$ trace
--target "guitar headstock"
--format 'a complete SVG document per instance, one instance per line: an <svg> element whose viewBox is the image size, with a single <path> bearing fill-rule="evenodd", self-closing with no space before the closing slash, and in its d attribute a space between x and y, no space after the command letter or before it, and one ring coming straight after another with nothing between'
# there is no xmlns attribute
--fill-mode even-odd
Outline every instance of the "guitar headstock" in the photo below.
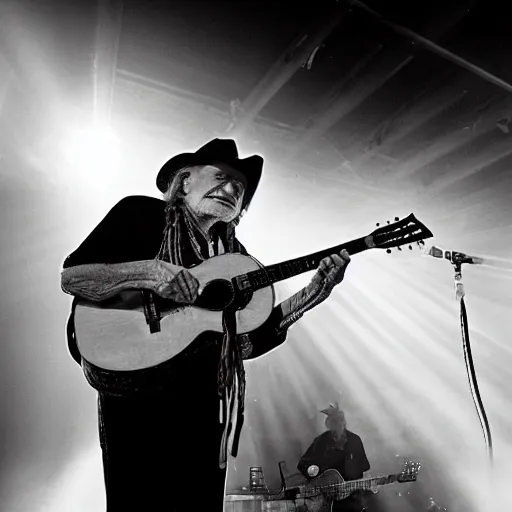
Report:
<svg viewBox="0 0 512 512"><path fill-rule="evenodd" d="M372 232L367 238L366 242L369 247L386 249L389 254L392 247L398 247L398 250L402 250L400 246L407 245L412 249L412 244L416 243L420 246L425 243L422 240L433 237L432 232L411 213L409 216L401 220L395 217L395 222L382 226Z"/></svg>
<svg viewBox="0 0 512 512"><path fill-rule="evenodd" d="M400 483L416 481L421 467L421 462L409 461L409 460L404 463L403 469L397 479Z"/></svg>

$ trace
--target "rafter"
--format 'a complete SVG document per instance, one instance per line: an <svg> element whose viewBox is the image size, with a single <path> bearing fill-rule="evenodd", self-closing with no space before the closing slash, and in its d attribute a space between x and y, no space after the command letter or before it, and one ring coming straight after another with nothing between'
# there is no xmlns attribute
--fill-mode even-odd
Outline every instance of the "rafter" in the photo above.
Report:
<svg viewBox="0 0 512 512"><path fill-rule="evenodd" d="M390 28L396 32L413 41L422 47L477 75L487 81L509 92L512 92L512 85L469 61L435 43L434 41L400 25L387 20L381 15L358 0L345 0L349 3L363 10L371 16L376 18L384 25ZM465 5L463 9L467 11L469 6Z"/></svg>
<svg viewBox="0 0 512 512"><path fill-rule="evenodd" d="M337 6L334 11L330 10L326 11L323 19L310 31L305 31L292 41L267 72L243 102L240 108L240 120L232 130L232 135L240 135L278 91L283 87L310 56L339 24L347 10L345 6Z"/></svg>
<svg viewBox="0 0 512 512"><path fill-rule="evenodd" d="M98 13L96 35L96 42L94 62L94 121L99 124L104 123L109 124L112 106L115 75L117 64L118 49L121 31L123 8L123 0L98 0Z"/></svg>
<svg viewBox="0 0 512 512"><path fill-rule="evenodd" d="M290 157L296 157L305 146L325 133L333 126L339 122L361 104L401 70L414 58L417 48L409 46L403 48L402 51L385 53L373 62L365 73L360 75L347 86L340 97L317 115L310 124L309 128L298 142L296 151ZM425 33L432 39L437 39L443 35L467 13L467 6L459 7L441 20L431 24L425 29Z"/></svg>
<svg viewBox="0 0 512 512"><path fill-rule="evenodd" d="M457 151L433 163L431 167L436 167L430 170L429 177L425 179L425 191L430 196L436 196L448 187L481 171L512 154L512 141L509 135L503 133L497 129L493 132L487 133L472 151L464 147Z"/></svg>
<svg viewBox="0 0 512 512"><path fill-rule="evenodd" d="M137 122L140 129L171 133L176 128L180 134L180 140L189 141L185 144L192 146L205 142L206 137L225 137L225 130L229 123L228 103L217 98L187 90L119 68L116 72L115 92L118 106L129 104L131 116L137 116ZM297 128L258 115L248 128L243 141L243 151L264 151L266 156L276 161L286 148L294 142L297 136ZM151 107L156 103L158 108ZM171 124L168 119L174 119Z"/></svg>
<svg viewBox="0 0 512 512"><path fill-rule="evenodd" d="M433 140L427 141L416 151L412 157L404 161L392 170L392 174L387 181L395 182L411 176L430 165L437 165L437 161L446 155L449 155L465 144L480 137L497 128L496 124L499 119L506 115L512 115L512 97L508 95L486 103L458 118L452 124L452 129L450 133L443 133Z"/></svg>
<svg viewBox="0 0 512 512"><path fill-rule="evenodd" d="M467 76L460 76L456 79L441 85L438 77L429 82L412 100L401 105L400 108L369 134L361 140L358 146L360 151L353 151L360 154L353 160L352 165L356 168L362 168L376 155L386 158L385 151L395 143L416 130L426 123L440 114L463 97L467 91Z"/></svg>

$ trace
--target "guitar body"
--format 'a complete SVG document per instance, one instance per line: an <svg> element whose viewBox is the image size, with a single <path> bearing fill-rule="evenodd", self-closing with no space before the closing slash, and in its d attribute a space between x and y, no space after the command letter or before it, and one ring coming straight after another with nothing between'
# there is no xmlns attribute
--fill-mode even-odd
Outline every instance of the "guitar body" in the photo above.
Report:
<svg viewBox="0 0 512 512"><path fill-rule="evenodd" d="M355 491L342 485L345 481L339 472L334 469L328 469L317 477L311 480L304 485L300 487L301 491L300 495L311 496L319 495L321 492L327 499L336 500L341 500L350 496Z"/></svg>
<svg viewBox="0 0 512 512"><path fill-rule="evenodd" d="M123 292L113 299L100 302L81 300L76 305L74 322L78 349L83 358L95 365L106 370L127 371L149 368L169 360L185 350L201 333L208 332L223 333L222 312L189 305L177 306L169 301L160 301L165 306L161 309L160 332L150 333L144 310L144 302L141 290ZM251 257L236 253L217 256L206 260L199 265L188 270L199 282L201 290L214 280L230 280L235 277L263 268L259 262ZM237 334L249 333L262 325L269 317L274 306L275 296L273 285L255 291L244 308L236 312Z"/></svg>
<svg viewBox="0 0 512 512"><path fill-rule="evenodd" d="M344 481L340 473L336 470L327 470L318 477L303 485L287 489L284 494L269 496L261 503L261 510L267 512L331 512L333 507L333 501L339 498L339 491L337 494L329 491L338 489ZM352 491L346 494L347 496L351 494Z"/></svg>
<svg viewBox="0 0 512 512"><path fill-rule="evenodd" d="M345 481L337 470L329 469L307 483L283 489L278 494L261 495L261 510L268 512L331 512L335 501L344 500L358 490L369 490L376 493L376 486L390 484L398 481L402 483L416 481L419 472L421 467L421 463L406 460L401 473L378 477L368 477L355 480Z"/></svg>

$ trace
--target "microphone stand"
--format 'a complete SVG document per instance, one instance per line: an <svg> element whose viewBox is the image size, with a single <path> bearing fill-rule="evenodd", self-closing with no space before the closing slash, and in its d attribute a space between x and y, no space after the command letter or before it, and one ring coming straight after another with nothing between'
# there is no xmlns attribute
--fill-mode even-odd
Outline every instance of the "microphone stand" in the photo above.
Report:
<svg viewBox="0 0 512 512"><path fill-rule="evenodd" d="M484 436L490 465L492 468L493 460L493 456L492 439L487 416L484 409L479 390L470 346L469 333L469 329L465 304L464 300L465 292L462 280L462 263L469 263L463 256L453 251L449 259L453 266L455 271L454 280L456 300L458 300L460 305L460 316L462 339L464 355L469 382L473 400L477 411Z"/></svg>

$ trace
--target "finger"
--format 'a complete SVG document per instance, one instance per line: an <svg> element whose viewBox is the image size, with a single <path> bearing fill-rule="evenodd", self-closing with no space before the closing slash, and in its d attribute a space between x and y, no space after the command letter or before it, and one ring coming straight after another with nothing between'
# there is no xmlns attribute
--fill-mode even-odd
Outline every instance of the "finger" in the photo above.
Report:
<svg viewBox="0 0 512 512"><path fill-rule="evenodd" d="M179 275L180 287L187 302L191 302L195 299L194 292L194 288L195 286L193 282L194 278L186 271L182 271Z"/></svg>
<svg viewBox="0 0 512 512"><path fill-rule="evenodd" d="M324 270L330 267L332 263L332 261L331 256L327 256L320 261L319 268L320 269Z"/></svg>
<svg viewBox="0 0 512 512"><path fill-rule="evenodd" d="M347 250L345 249L343 249L340 253L341 258L348 262L350 261L350 256Z"/></svg>
<svg viewBox="0 0 512 512"><path fill-rule="evenodd" d="M182 272L177 274L172 282L171 286L174 291L175 295L174 300L178 302L185 303L190 302L190 293L186 282L185 277Z"/></svg>
<svg viewBox="0 0 512 512"><path fill-rule="evenodd" d="M313 281L317 283L321 282L326 276L328 272L328 258L323 258L320 262L317 268L317 270L313 277Z"/></svg>
<svg viewBox="0 0 512 512"><path fill-rule="evenodd" d="M341 268L345 266L347 262L341 256L337 254L333 254L331 257L335 266L339 268Z"/></svg>
<svg viewBox="0 0 512 512"><path fill-rule="evenodd" d="M319 265L318 269L322 275L323 276L325 277L329 272L333 265L334 264L331 256L325 257L327 258L322 259Z"/></svg>
<svg viewBox="0 0 512 512"><path fill-rule="evenodd" d="M186 294L186 286L184 282L183 283L182 278L178 273L169 285L171 292L171 299L177 302L183 303L187 301Z"/></svg>
<svg viewBox="0 0 512 512"><path fill-rule="evenodd" d="M190 293L191 299L195 299L197 296L199 287L199 283L197 279L191 274L186 272L185 277L185 281L188 289Z"/></svg>
<svg viewBox="0 0 512 512"><path fill-rule="evenodd" d="M334 284L338 284L343 280L346 268L348 262L337 254L332 255L332 259L334 263L334 266L330 272L328 276L328 280L331 280Z"/></svg>

